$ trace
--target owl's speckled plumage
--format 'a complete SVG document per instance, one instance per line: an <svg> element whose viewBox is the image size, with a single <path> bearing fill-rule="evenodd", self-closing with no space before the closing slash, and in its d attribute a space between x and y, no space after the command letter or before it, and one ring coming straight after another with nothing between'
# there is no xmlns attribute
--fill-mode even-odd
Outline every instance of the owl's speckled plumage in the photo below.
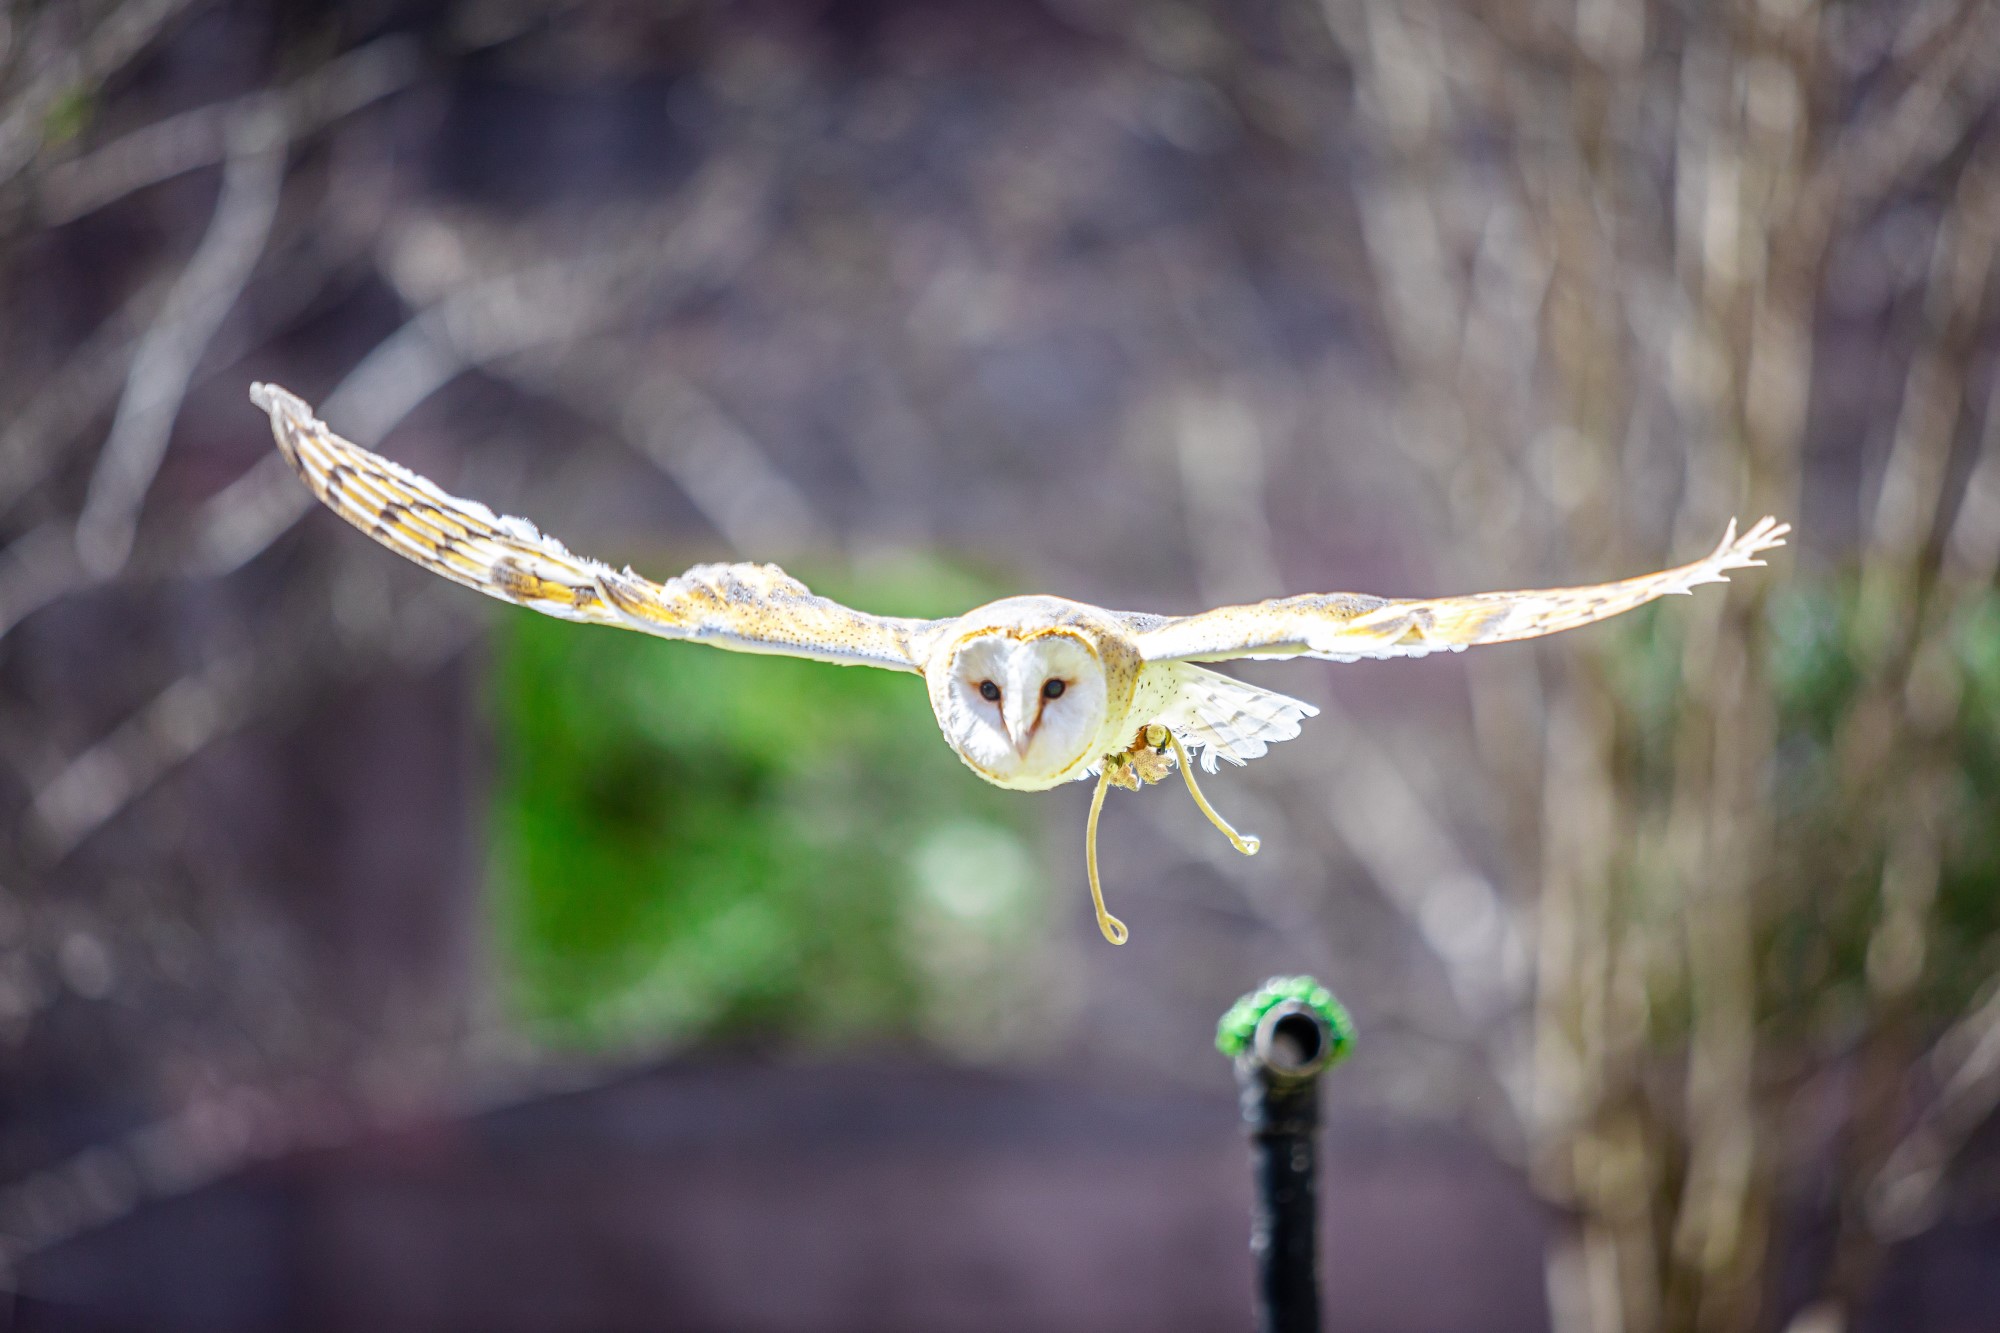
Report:
<svg viewBox="0 0 2000 1333"><path fill-rule="evenodd" d="M1345 593L1294 596L1178 617L1114 611L1051 596L1011 597L942 621L876 616L820 597L773 565L702 565L661 583L578 556L522 519L500 516L334 434L293 393L260 383L250 397L269 414L279 448L316 496L349 522L416 563L479 592L551 615L728 648L912 672L924 676L942 732L963 761L985 780L1016 790L1040 790L1094 774L1100 778L1091 816L1090 879L1106 938L1122 943L1125 929L1104 911L1097 890L1093 834L1106 785L1137 786L1179 765L1204 812L1246 853L1256 849L1210 810L1193 779L1186 749L1196 749L1209 773L1221 758L1240 764L1298 733L1313 706L1208 670L1198 663L1243 658L1311 657L1338 661L1406 657L1545 635L1592 623L1762 563L1757 554L1782 544L1789 526L1767 517L1739 536L1733 524L1711 555L1677 568L1602 585L1424 599L1392 599Z"/></svg>

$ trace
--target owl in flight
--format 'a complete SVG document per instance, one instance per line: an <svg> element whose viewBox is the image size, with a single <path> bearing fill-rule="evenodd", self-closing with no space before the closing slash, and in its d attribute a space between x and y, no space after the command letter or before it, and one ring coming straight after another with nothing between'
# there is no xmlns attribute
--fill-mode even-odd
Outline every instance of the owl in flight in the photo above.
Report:
<svg viewBox="0 0 2000 1333"><path fill-rule="evenodd" d="M946 620L875 616L817 596L773 565L700 565L661 584L574 554L527 522L447 494L427 480L330 432L298 397L275 385L257 384L250 398L268 412L278 447L315 495L336 513L393 550L440 575L493 597L564 619L618 627L730 649L910 672L923 678L945 741L979 777L1004 788L1033 792L1091 776L1097 780L1086 833L1086 866L1099 928L1110 943L1123 944L1129 932L1105 908L1097 869L1096 832L1107 785L1135 790L1178 767L1201 812L1245 855L1257 852L1258 839L1238 833L1205 801L1188 760L1193 748L1210 774L1224 758L1239 765L1298 735L1314 706L1209 670L1202 663L1244 658L1392 659L1540 636L1588 624L1725 577L1731 569L1763 565L1757 554L1782 544L1789 527L1767 516L1739 537L1734 522L1712 554L1679 568L1589 587L1404 599L1340 593L1293 596L1181 616L1120 612L1042 594L1007 598Z"/></svg>

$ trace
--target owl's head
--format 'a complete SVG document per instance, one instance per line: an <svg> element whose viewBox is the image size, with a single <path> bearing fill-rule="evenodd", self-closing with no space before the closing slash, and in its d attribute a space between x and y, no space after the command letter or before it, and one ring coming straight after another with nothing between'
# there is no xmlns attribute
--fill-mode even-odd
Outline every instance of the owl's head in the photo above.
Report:
<svg viewBox="0 0 2000 1333"><path fill-rule="evenodd" d="M925 671L931 700L943 734L965 762L989 782L1014 789L1041 790L1074 778L1092 763L1107 713L1107 672L1090 637L1070 627L998 626L974 630L955 641L941 661Z"/></svg>

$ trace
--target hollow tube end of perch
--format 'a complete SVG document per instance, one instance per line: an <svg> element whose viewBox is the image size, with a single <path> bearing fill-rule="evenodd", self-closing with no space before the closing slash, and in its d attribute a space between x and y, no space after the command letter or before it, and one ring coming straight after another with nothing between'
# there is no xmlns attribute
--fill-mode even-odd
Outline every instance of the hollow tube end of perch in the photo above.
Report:
<svg viewBox="0 0 2000 1333"><path fill-rule="evenodd" d="M1338 1048L1337 1036L1326 1016L1313 1006L1298 1000L1283 1000L1271 1006L1258 1021L1248 1052L1275 1074L1297 1078L1315 1076L1333 1062Z"/></svg>

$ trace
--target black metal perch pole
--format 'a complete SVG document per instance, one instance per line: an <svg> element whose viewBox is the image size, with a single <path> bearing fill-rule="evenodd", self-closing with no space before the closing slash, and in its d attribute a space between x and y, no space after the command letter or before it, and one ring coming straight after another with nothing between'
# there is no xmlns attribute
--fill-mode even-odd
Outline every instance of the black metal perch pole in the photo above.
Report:
<svg viewBox="0 0 2000 1333"><path fill-rule="evenodd" d="M1333 995L1310 977L1278 978L1238 1001L1219 1023L1217 1046L1234 1060L1242 1113L1250 1137L1255 1190L1251 1246L1256 1265L1257 1333L1317 1333L1321 1326L1316 1239L1317 1191L1318 1076L1352 1049L1353 1023Z"/></svg>

